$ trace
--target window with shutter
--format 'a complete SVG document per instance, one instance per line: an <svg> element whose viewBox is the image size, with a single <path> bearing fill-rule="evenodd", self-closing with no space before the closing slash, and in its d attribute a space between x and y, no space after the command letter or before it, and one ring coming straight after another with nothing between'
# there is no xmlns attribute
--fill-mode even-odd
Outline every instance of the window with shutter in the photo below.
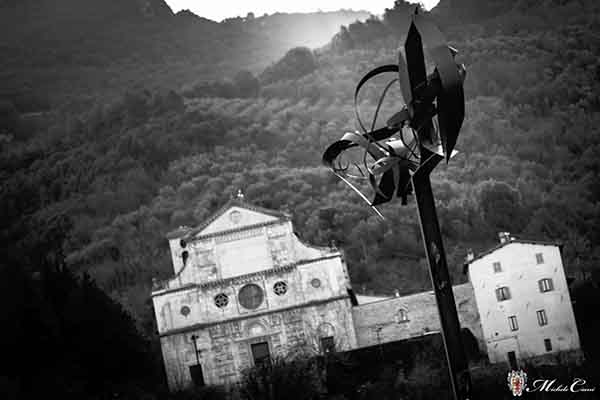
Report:
<svg viewBox="0 0 600 400"><path fill-rule="evenodd" d="M548 324L548 320L546 315L545 310L539 310L535 313L537 314L538 323L540 326L544 326Z"/></svg>
<svg viewBox="0 0 600 400"><path fill-rule="evenodd" d="M517 317L515 316L509 316L508 318L510 330L512 331L516 331L518 330L518 326Z"/></svg>
<svg viewBox="0 0 600 400"><path fill-rule="evenodd" d="M511 298L509 288L505 286L503 287L497 288L496 291L497 300L500 302L501 301L509 300Z"/></svg>
<svg viewBox="0 0 600 400"><path fill-rule="evenodd" d="M553 283L552 279L548 278L545 278L538 281L540 292L545 292L552 291L553 289Z"/></svg>
<svg viewBox="0 0 600 400"><path fill-rule="evenodd" d="M494 261L493 266L494 273L497 273L502 272L502 268L500 262L495 262Z"/></svg>

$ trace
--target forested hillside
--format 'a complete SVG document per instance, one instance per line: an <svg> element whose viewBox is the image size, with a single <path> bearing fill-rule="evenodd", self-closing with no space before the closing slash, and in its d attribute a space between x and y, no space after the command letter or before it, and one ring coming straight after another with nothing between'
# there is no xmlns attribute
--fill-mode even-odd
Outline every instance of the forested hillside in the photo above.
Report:
<svg viewBox="0 0 600 400"><path fill-rule="evenodd" d="M252 46L240 53L225 43L217 53L180 45L212 23L186 14L174 18L191 18L194 27L178 22L168 41L163 42L161 30L147 36L143 30L129 42L96 37L78 53L51 51L58 58L47 61L48 76L32 74L31 89L67 90L71 100L61 103L40 127L22 116L15 104L4 101L2 108L0 219L2 248L1 260L35 271L50 228L65 232L66 240L54 243L53 254L66 260L72 271L88 273L101 287L128 307L149 335L153 332L149 296L152 278L164 278L172 274L165 233L175 227L199 224L241 188L249 201L264 207L290 210L299 235L308 242L325 245L333 242L345 251L356 291L374 293L412 292L430 287L414 202L402 208L398 202L381 207L385 222L319 162L327 145L355 126L351 95L362 74L378 65L394 62L403 27L396 25L415 7L397 0L381 19L374 18L342 28L326 48L317 51L293 48L283 58L254 74L242 71L265 60ZM497 1L442 0L432 13L467 67L465 123L457 144L459 155L436 171L433 184L454 282L463 281L462 262L468 248L479 251L495 243L497 231L509 231L518 236L563 241L567 275L582 280L597 272L600 255L600 159L600 5L596 0L546 1L539 0ZM133 65L137 80L157 83L142 89L124 89L125 70L108 68L117 78L92 83L87 73L71 80L68 65L75 65L78 72L105 68L104 59L80 61L63 57L89 57L100 44L111 51L137 43L141 53L135 59L128 51L122 65ZM361 99L361 113L371 115L382 85L374 85ZM18 55L2 62L2 73L16 74L29 57ZM232 21L219 28L236 37L245 23ZM87 96L88 85L105 85L107 96ZM262 44L261 32L253 27L249 40ZM398 104L391 101L381 113L387 116ZM40 63L32 61L23 70L40 70ZM154 17L145 18L135 26L145 27ZM163 79L171 73L180 74L176 80ZM163 48L148 43L168 43ZM390 98L399 98L397 87ZM66 80L54 79L64 72ZM152 57L164 58L156 65ZM282 48L272 43L265 48Z"/></svg>
<svg viewBox="0 0 600 400"><path fill-rule="evenodd" d="M257 73L295 46L321 46L327 42L340 26L369 16L364 12L344 11L303 14L280 14L230 19L217 23L184 10L174 15L164 0L3 0L0 5L0 99L10 99L21 112L44 111L68 101L80 104L117 98L130 88L177 89L184 84L213 78L225 74L232 75L242 69Z"/></svg>

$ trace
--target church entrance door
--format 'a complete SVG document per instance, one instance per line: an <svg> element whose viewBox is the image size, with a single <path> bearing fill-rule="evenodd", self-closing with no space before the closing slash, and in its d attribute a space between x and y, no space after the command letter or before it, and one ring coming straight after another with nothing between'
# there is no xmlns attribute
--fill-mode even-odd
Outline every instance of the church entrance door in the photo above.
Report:
<svg viewBox="0 0 600 400"><path fill-rule="evenodd" d="M193 382L196 387L202 387L205 385L202 368L200 364L196 364L198 365L193 365L189 366L190 374Z"/></svg>
<svg viewBox="0 0 600 400"><path fill-rule="evenodd" d="M251 344L251 348L255 366L266 364L270 364L270 354L269 349L268 342L261 342L259 343Z"/></svg>

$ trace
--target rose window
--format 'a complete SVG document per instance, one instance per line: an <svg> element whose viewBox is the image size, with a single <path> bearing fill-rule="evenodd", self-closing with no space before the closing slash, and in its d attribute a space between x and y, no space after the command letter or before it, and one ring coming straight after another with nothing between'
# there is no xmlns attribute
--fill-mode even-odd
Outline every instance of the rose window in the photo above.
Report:
<svg viewBox="0 0 600 400"><path fill-rule="evenodd" d="M281 281L274 283L273 289L276 295L280 296L285 294L287 291L287 285L285 282Z"/></svg>
<svg viewBox="0 0 600 400"><path fill-rule="evenodd" d="M238 296L239 302L244 308L249 309L256 309L262 304L264 296L263 291L258 285L254 284L248 284L240 289Z"/></svg>
<svg viewBox="0 0 600 400"><path fill-rule="evenodd" d="M217 294L214 299L215 305L220 308L223 308L227 306L228 304L228 296L224 293L219 293L221 294Z"/></svg>

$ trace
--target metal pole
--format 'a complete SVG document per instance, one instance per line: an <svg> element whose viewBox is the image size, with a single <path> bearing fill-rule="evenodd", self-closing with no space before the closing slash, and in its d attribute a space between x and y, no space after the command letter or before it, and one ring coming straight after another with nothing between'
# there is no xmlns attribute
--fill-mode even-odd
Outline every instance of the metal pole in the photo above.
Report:
<svg viewBox="0 0 600 400"><path fill-rule="evenodd" d="M443 156L432 152L421 145L421 165L412 178L412 182L416 200L424 245L428 261L433 288L435 295L440 319L441 329L447 360L454 400L469 400L471 395L471 380L468 368L468 362L464 350L459 322L440 229L435 207L434 199L430 181L430 174L434 167L442 160Z"/></svg>
<svg viewBox="0 0 600 400"><path fill-rule="evenodd" d="M193 342L193 345L197 362L197 365L200 365L198 352L196 340L199 338L195 335L192 335L191 338Z"/></svg>

